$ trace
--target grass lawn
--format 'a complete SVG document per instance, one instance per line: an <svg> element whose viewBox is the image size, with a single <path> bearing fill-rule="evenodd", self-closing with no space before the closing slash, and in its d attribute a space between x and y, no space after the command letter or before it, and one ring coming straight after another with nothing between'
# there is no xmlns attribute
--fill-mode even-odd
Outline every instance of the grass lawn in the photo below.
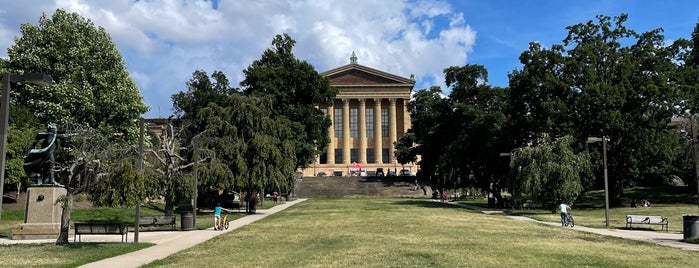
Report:
<svg viewBox="0 0 699 268"><path fill-rule="evenodd" d="M255 223L216 237L204 243L151 264L146 267L197 267L205 263L235 267L461 267L465 266L506 267L578 267L582 266L625 267L696 267L697 252L665 247L654 244L609 237L562 228L515 220L500 216L492 216L429 200L389 198L355 198L351 199L313 199L303 202Z"/></svg>
<svg viewBox="0 0 699 268"><path fill-rule="evenodd" d="M152 246L152 244L146 243L75 243L67 246L59 246L51 244L32 244L10 245L0 245L0 267L75 267L119 255L138 250Z"/></svg>
<svg viewBox="0 0 699 268"><path fill-rule="evenodd" d="M609 216L610 228L615 229L622 228L626 228L626 215L632 214L647 215L659 215L668 218L668 228L670 232L683 232L683 214L699 214L699 207L696 203L696 197L690 194L683 193L671 188L632 188L625 191L626 196L637 196L641 199L648 199L652 202L650 208L639 207L633 208L627 203L620 207L610 207ZM572 205L572 213L575 219L575 224L595 228L605 228L604 191L592 191L583 196ZM524 216L543 221L560 222L560 215L549 210L537 209L531 210L522 210L508 211L509 214ZM657 225L634 225L633 229L648 229L659 230L662 228Z"/></svg>

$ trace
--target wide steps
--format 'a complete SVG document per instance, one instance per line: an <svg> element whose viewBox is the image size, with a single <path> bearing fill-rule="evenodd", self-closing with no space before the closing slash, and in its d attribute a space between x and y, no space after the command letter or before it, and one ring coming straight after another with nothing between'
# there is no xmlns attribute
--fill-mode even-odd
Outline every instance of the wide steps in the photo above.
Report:
<svg viewBox="0 0 699 268"><path fill-rule="evenodd" d="M405 176L391 177L377 176L375 177L307 177L297 180L296 185L296 196L300 198L330 198L353 197L425 197L421 188L414 192L415 184L415 177Z"/></svg>

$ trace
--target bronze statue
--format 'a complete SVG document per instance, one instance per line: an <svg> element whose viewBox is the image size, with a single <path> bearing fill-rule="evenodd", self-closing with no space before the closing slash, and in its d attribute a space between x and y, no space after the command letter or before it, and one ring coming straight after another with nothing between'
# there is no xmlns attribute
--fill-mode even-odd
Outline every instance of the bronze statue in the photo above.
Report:
<svg viewBox="0 0 699 268"><path fill-rule="evenodd" d="M36 135L34 146L41 140L41 148L31 149L28 155L24 159L24 165L23 165L25 172L29 178L36 178L39 185L44 185L44 177L48 176L48 184L55 185L60 185L55 180L54 176L55 158L54 154L58 146L57 141L59 139L63 139L76 135L74 134L58 134L57 127L53 124L49 124L47 132L41 132Z"/></svg>

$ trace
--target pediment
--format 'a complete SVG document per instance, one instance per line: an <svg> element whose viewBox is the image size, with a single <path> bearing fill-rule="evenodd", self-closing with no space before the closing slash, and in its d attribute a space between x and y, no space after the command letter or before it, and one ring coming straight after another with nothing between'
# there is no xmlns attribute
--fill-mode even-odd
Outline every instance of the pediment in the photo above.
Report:
<svg viewBox="0 0 699 268"><path fill-rule="evenodd" d="M357 64L350 64L322 73L320 73L330 80L331 85L336 86L407 86L412 87L416 81L395 75Z"/></svg>

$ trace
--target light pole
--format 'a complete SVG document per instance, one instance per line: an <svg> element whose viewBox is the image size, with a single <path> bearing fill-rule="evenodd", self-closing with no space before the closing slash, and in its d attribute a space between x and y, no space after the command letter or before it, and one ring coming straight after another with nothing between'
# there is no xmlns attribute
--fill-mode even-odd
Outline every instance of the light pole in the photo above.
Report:
<svg viewBox="0 0 699 268"><path fill-rule="evenodd" d="M2 94L0 102L0 221L1 223L2 207L2 203L4 195L4 185L6 156L6 151L9 117L10 94L11 88L11 82L21 82L42 85L49 85L52 81L51 76L44 74L29 73L20 75L5 73L2 76L3 79Z"/></svg>
<svg viewBox="0 0 699 268"><path fill-rule="evenodd" d="M588 137L587 143L592 143L601 141L603 145L603 155L604 175L605 198L605 226L609 229L609 197L608 178L607 165L606 146L609 139L606 135L601 138L597 137Z"/></svg>

